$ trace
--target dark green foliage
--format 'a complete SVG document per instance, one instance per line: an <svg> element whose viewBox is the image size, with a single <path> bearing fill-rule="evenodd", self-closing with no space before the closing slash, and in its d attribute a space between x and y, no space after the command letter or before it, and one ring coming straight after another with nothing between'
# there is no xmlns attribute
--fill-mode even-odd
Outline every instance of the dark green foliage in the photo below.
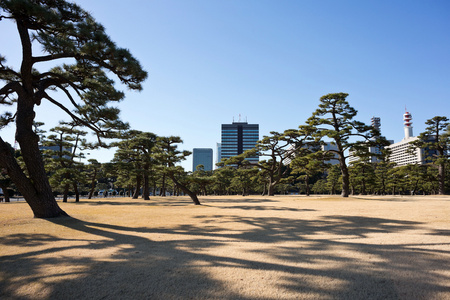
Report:
<svg viewBox="0 0 450 300"><path fill-rule="evenodd" d="M82 125L93 130L99 137L113 137L117 131L127 128L127 124L123 123L118 116L119 110L108 104L124 99L124 93L116 89L114 81L109 75L115 75L120 82L131 90L140 90L142 81L147 77L147 73L142 69L138 61L125 49L117 47L106 34L102 25L96 22L90 14L75 4L62 0L0 0L0 21L15 21L21 44L22 60L20 68L15 69L6 65L6 59L0 55L0 80L5 84L0 89L0 104L9 106L16 102L16 113L6 112L0 116L0 127L16 121L16 139L20 146L27 171L26 175L19 166L14 157L10 155L4 142L0 137L0 167L5 168L32 209L36 217L55 217L67 214L58 207L48 181L38 146L39 136L32 130L35 116L34 107L43 101L47 101L60 109L78 125ZM43 54L37 56L33 53L34 46L40 46ZM46 63L56 66L48 70L41 70ZM53 97L59 91L60 97Z"/></svg>
<svg viewBox="0 0 450 300"><path fill-rule="evenodd" d="M342 191L341 196L348 197L350 188L349 175L346 159L348 150L357 148L361 151L369 146L378 145L379 133L376 129L361 122L354 120L358 111L351 107L346 99L349 94L343 93L336 93L334 94L328 94L321 97L319 107L307 121L307 125L314 129L314 136L318 138L329 137L337 147L337 150L329 150L338 156L342 177ZM353 143L352 139L359 139Z"/></svg>
<svg viewBox="0 0 450 300"><path fill-rule="evenodd" d="M118 148L115 154L113 161L115 164L117 174L121 183L125 185L132 184L132 178L134 178L135 188L135 193L132 198L137 198L141 187L141 179L143 179L143 197L145 200L149 200L150 191L149 187L150 181L150 176L153 172L156 164L157 164L155 157L157 137L155 134L148 132L143 132L135 130L130 130L123 136L123 140L115 144Z"/></svg>
<svg viewBox="0 0 450 300"><path fill-rule="evenodd" d="M83 165L78 161L82 156L80 151L85 143L84 136L88 133L78 129L75 123L60 122L60 126L50 129L51 134L44 138L41 143L44 148L44 159L46 166L47 173L50 174L49 180L53 190L63 191L63 201L67 202L68 192L73 191L76 197L76 202L79 202L79 194L78 185L84 181L84 175L82 171Z"/></svg>
<svg viewBox="0 0 450 300"><path fill-rule="evenodd" d="M445 178L446 172L445 168L448 163L450 155L450 133L449 129L450 124L448 118L443 116L435 116L434 118L430 119L425 122L427 126L424 132L419 135L418 140L410 143L414 146L423 149L426 159L438 168L437 179L439 183L439 194L445 194Z"/></svg>
<svg viewBox="0 0 450 300"><path fill-rule="evenodd" d="M182 143L181 137L176 136L172 136L168 137L158 137L157 148L157 153L155 157L163 167L163 174L170 178L178 188L179 188L185 193L190 196L193 201L195 205L200 205L200 201L198 199L197 194L189 189L187 180L186 175L183 168L177 164L182 161L186 159L191 153L190 151L179 151L177 144Z"/></svg>

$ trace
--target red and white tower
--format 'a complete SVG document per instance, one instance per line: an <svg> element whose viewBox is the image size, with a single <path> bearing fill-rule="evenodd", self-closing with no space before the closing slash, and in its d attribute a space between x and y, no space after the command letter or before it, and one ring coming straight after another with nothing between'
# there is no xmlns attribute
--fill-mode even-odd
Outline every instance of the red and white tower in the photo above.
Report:
<svg viewBox="0 0 450 300"><path fill-rule="evenodd" d="M413 132L412 121L412 115L408 112L407 112L405 108L405 113L403 116L404 123L405 127L404 126L405 135L405 139L409 139L409 138L413 137Z"/></svg>

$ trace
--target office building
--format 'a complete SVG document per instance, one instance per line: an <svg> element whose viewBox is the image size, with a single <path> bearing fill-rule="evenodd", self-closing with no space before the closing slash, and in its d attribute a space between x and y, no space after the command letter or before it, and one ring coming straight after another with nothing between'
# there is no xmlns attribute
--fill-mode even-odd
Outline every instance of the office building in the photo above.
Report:
<svg viewBox="0 0 450 300"><path fill-rule="evenodd" d="M213 150L209 148L194 148L193 151L193 167L192 171L195 171L198 165L203 165L204 167L204 171L212 171L213 167Z"/></svg>
<svg viewBox="0 0 450 300"><path fill-rule="evenodd" d="M386 148L391 149L390 161L396 163L397 166L402 166L410 164L424 164L424 150L419 148L415 149L413 153L411 153L408 151L411 146L410 143L418 139L418 137L413 137L412 116L409 112L405 112L403 116L404 124L404 129L405 137L400 142L392 144Z"/></svg>
<svg viewBox="0 0 450 300"><path fill-rule="evenodd" d="M381 118L379 117L372 117L371 121L371 125L380 132L381 132ZM371 146L373 147L368 147L369 154L370 153L374 153L372 154L380 155L383 148L378 146ZM354 155L354 151L349 151L349 159L348 157L349 164L353 164L359 160L359 157ZM368 161L372 163L376 163L380 162L380 158L376 156L370 156ZM388 140L392 145L393 141L394 140Z"/></svg>
<svg viewBox="0 0 450 300"><path fill-rule="evenodd" d="M259 124L249 124L246 122L232 122L232 124L222 124L221 139L221 150L220 157L221 159L228 158L239 155L246 151L254 148L257 143L259 139ZM259 156L253 156L246 159L249 161L255 163L259 162Z"/></svg>

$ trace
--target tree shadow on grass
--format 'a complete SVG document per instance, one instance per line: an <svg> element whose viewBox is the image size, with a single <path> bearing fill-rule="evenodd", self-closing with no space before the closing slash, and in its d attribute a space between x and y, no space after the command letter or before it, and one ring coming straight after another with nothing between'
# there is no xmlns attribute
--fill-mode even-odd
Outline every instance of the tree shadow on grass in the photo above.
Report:
<svg viewBox="0 0 450 300"><path fill-rule="evenodd" d="M77 205L85 205L104 206L108 205L117 206L124 206L128 205L139 206L185 206L192 203L192 199L185 197L151 197L150 200L146 200L139 198L140 199L123 198L119 200L111 200L105 199L107 200L96 199L74 203Z"/></svg>
<svg viewBox="0 0 450 300"><path fill-rule="evenodd" d="M306 212L317 211L314 209L300 209L296 208L279 206L259 205L234 205L230 206L226 206L220 207L214 206L214 207L222 209L241 210L245 210L264 211L279 211L302 212ZM204 204L204 206L208 206L208 204Z"/></svg>
<svg viewBox="0 0 450 300"><path fill-rule="evenodd" d="M262 198L250 196L232 196L226 197L228 196L211 197L205 196L201 196L201 198L200 199L206 203L226 203L230 204L243 203L275 203L279 202L274 198L270 199L266 198Z"/></svg>
<svg viewBox="0 0 450 300"><path fill-rule="evenodd" d="M421 244L402 244L394 241L384 244L371 244L365 239L372 234L396 234L421 229L421 223L389 219L354 216L324 216L314 220L228 215L198 216L195 224L183 224L173 227L132 227L64 218L49 220L51 226L63 227L77 232L76 238L61 238L51 234L34 234L8 235L0 241L1 246L21 246L21 253L2 253L0 257L0 299L6 299L192 299L375 299L428 299L449 296L449 286L444 284L448 275L450 250L437 250ZM25 294L28 287L39 287L40 294ZM225 271L220 277L208 271L218 268ZM46 245L45 249L36 250L32 247ZM226 249L235 251L235 255L228 255ZM56 270L43 272L48 267ZM277 281L269 279L276 275ZM280 291L274 294L268 291Z"/></svg>

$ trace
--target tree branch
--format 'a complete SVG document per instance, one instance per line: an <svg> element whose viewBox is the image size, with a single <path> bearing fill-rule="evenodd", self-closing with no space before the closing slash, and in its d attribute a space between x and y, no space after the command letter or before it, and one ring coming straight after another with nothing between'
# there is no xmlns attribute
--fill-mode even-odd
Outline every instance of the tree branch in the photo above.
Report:
<svg viewBox="0 0 450 300"><path fill-rule="evenodd" d="M60 53L56 54L52 54L44 56L32 57L32 59L33 63L46 62L58 59L67 58L75 58L75 54L73 53Z"/></svg>
<svg viewBox="0 0 450 300"><path fill-rule="evenodd" d="M19 93L21 86L19 82L14 81L8 83L3 87L0 89L0 95L5 95L5 97L14 92Z"/></svg>
<svg viewBox="0 0 450 300"><path fill-rule="evenodd" d="M57 101L55 100L46 93L45 92L43 98L45 98L55 105L62 109L65 112L75 121L79 122L92 130L97 133L102 133L103 131L99 128L81 119L74 114L67 108L63 105Z"/></svg>
<svg viewBox="0 0 450 300"><path fill-rule="evenodd" d="M9 68L5 67L4 66L0 64L3 67L1 68L0 69L0 75L12 75L18 78L20 78L20 74Z"/></svg>
<svg viewBox="0 0 450 300"><path fill-rule="evenodd" d="M61 82L58 84L65 83L71 86L80 97L81 95L80 90L84 90L63 76L59 74L52 72L46 72L39 75L39 78L45 80L51 80L49 79L56 80L53 78L48 78L44 79L44 77L54 77L58 78Z"/></svg>

